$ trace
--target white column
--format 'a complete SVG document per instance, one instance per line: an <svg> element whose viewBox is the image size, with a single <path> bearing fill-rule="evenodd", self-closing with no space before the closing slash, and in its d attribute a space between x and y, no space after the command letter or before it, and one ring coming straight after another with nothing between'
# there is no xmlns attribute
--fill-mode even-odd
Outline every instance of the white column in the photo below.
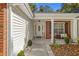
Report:
<svg viewBox="0 0 79 59"><path fill-rule="evenodd" d="M8 30L8 35L7 33L8 37L7 35L8 41L7 39L8 43L7 41L7 46L8 48L7 47L8 53L7 55L11 56L10 55L12 56L13 54L13 42L12 38L13 40L12 35L12 16L13 12L12 14L12 8L10 4L9 5L7 12L8 10L8 19L10 20L7 20Z"/></svg>
<svg viewBox="0 0 79 59"><path fill-rule="evenodd" d="M74 18L72 24L73 24L72 28L73 26L72 31L73 29L73 42L77 42L77 20L78 19Z"/></svg>
<svg viewBox="0 0 79 59"><path fill-rule="evenodd" d="M52 16L51 21L51 42L53 45L54 41L54 18Z"/></svg>

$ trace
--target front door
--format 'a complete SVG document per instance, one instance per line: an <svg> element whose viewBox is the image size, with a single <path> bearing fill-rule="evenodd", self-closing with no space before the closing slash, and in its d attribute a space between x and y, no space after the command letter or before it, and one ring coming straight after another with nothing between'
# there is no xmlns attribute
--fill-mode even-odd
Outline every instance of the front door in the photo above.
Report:
<svg viewBox="0 0 79 59"><path fill-rule="evenodd" d="M42 22L38 22L37 24L36 22L36 37L43 37L43 23Z"/></svg>

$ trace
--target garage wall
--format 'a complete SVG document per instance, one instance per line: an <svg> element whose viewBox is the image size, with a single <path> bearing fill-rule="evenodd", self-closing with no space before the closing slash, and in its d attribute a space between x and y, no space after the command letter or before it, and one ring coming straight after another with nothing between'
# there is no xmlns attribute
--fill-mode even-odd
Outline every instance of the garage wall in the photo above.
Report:
<svg viewBox="0 0 79 59"><path fill-rule="evenodd" d="M11 44L10 48L8 50L12 49L12 51L9 51L9 55L13 54L11 55L17 55L17 54L19 51L24 49L27 45L28 40L33 38L33 21L28 17L26 17L28 16L21 11L23 10L19 10L21 9L15 7L11 7L11 8L10 12L11 10L10 14L11 18L10 17L11 21L10 20L11 24L11 27L10 25L11 29L11 42L13 42L8 44ZM9 6L9 8L10 8L10 7Z"/></svg>
<svg viewBox="0 0 79 59"><path fill-rule="evenodd" d="M22 18L15 14L12 14L12 34L13 46L13 55L15 55L21 50L23 50L25 38L26 36L26 24L27 24L26 20Z"/></svg>
<svg viewBox="0 0 79 59"><path fill-rule="evenodd" d="M19 7L15 6L16 7L12 8L13 12L27 21L28 21L28 25L29 33L29 39L32 39L33 37L33 20L28 17Z"/></svg>

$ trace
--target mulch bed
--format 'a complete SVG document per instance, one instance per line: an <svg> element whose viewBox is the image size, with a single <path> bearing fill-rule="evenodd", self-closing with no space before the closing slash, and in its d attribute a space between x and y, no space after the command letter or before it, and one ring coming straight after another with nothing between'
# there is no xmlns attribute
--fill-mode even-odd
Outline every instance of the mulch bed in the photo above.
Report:
<svg viewBox="0 0 79 59"><path fill-rule="evenodd" d="M55 45L51 45L51 47L52 51L55 56L79 56L79 45L77 44L71 44L65 45L67 44L63 44L61 45L59 46L61 47L56 47Z"/></svg>

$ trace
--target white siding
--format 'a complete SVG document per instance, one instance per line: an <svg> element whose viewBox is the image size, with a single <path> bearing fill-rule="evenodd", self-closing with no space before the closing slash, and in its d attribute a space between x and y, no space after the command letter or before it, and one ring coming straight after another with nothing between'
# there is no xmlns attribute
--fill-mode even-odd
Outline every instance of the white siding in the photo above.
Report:
<svg viewBox="0 0 79 59"><path fill-rule="evenodd" d="M24 47L24 43L26 36L26 24L27 24L26 20L17 15L13 13L12 16L12 34L13 46L13 55L17 55L17 54L21 49L22 51Z"/></svg>
<svg viewBox="0 0 79 59"><path fill-rule="evenodd" d="M31 20L28 16L27 17L28 13L27 14L22 11L24 10L20 10L22 9L17 6L12 6L12 4L10 4L9 11L9 24L8 22L9 27L9 31L10 35L7 36L9 37L8 44L8 55L17 55L17 54L19 51L24 49L25 48L26 48L28 40L31 39L33 39L33 20ZM22 7L23 9L23 6Z"/></svg>

